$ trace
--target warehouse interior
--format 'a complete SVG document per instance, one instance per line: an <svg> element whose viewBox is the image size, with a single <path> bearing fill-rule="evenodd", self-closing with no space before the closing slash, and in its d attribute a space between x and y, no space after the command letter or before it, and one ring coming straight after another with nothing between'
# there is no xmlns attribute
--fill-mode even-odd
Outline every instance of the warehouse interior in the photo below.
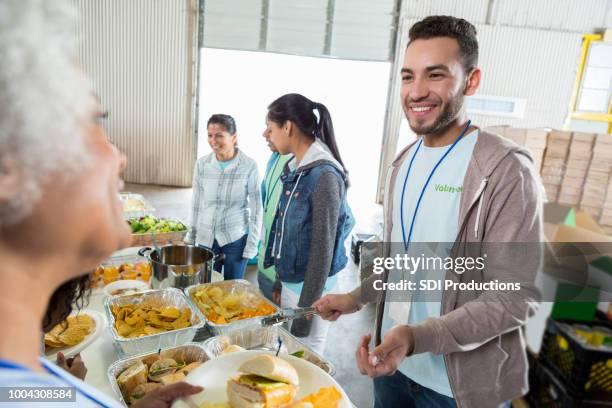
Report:
<svg viewBox="0 0 612 408"><path fill-rule="evenodd" d="M612 0L222 0L73 0L79 19L78 59L107 115L102 125L111 142L127 157L124 191L144 197L156 216L192 224L192 185L196 160L212 152L207 137L207 120L214 114L227 113L236 119L238 144L257 164L260 183L271 155L264 138L268 105L281 94L297 92L326 105L333 117L337 140L352 184L346 196L357 222L345 246L348 254L358 253L363 241L380 240L383 233L383 201L387 171L399 151L418 138L407 122L400 97L401 75L410 27L427 16L446 15L466 19L477 28L482 78L477 94L466 98L467 114L471 122L509 139L531 151L545 199L544 232L549 242L589 242L612 243ZM550 350L549 339L563 351L587 344L565 339L560 332L551 332L551 315L600 329L602 342L612 341L612 253L608 264L588 265L599 287L579 303L564 309L548 299L526 325L526 346L532 359ZM368 304L360 312L342 317L330 327L323 356L335 366L334 378L356 408L374 406L373 380L358 371L354 356L362 335L372 332L376 308ZM571 387L574 377L546 368L545 374L529 372L530 394L513 400L513 407L570 407L568 401L594 401L592 406L612 406L612 342L587 355L607 363L605 384L596 391ZM86 383L113 394L106 369L114 352L110 333L104 333L81 354L89 370ZM343 294L361 284L359 258L351 255L334 291ZM248 265L244 278L256 287L258 268L255 260ZM103 297L91 299L88 308L103 308Z"/></svg>

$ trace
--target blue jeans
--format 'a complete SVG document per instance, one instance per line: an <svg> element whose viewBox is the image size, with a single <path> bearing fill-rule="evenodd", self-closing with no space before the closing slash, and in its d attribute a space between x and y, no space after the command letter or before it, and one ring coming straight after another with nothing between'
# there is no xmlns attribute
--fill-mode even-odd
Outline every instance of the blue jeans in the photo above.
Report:
<svg viewBox="0 0 612 408"><path fill-rule="evenodd" d="M247 235L246 235L235 241L220 247L216 239L214 241L212 249L215 254L225 254L224 260L215 262L214 268L216 271L223 272L224 280L237 279L242 279L246 268L247 259L243 258L243 252L246 245Z"/></svg>
<svg viewBox="0 0 612 408"><path fill-rule="evenodd" d="M393 376L383 376L374 379L374 408L381 408L455 408L456 404L453 398L440 394L428 388L421 386L404 375L398 370Z"/></svg>
<svg viewBox="0 0 612 408"><path fill-rule="evenodd" d="M258 280L259 288L264 295L268 300L273 301L273 292L274 280L270 279L260 271L258 269L257 276Z"/></svg>

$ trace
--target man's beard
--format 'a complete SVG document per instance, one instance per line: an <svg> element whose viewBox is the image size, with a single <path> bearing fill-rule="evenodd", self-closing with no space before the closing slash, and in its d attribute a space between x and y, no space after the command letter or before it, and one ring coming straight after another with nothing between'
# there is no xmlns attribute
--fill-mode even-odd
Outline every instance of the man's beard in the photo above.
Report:
<svg viewBox="0 0 612 408"><path fill-rule="evenodd" d="M415 126L408 119L409 126L414 133L418 135L438 135L448 128L455 119L463 106L464 100L464 95L460 93L446 104L443 111L438 116L430 126L423 126L419 127Z"/></svg>

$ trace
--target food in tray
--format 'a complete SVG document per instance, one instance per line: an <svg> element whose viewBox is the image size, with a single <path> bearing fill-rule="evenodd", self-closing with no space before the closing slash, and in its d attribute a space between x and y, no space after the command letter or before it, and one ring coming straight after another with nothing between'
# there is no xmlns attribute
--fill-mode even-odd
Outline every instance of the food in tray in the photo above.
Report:
<svg viewBox="0 0 612 408"><path fill-rule="evenodd" d="M150 392L162 386L185 380L186 375L202 364L199 360L187 364L180 356L175 359L158 357L144 361L140 360L131 365L119 374L116 379L119 388L125 401L131 404L140 399Z"/></svg>
<svg viewBox="0 0 612 408"><path fill-rule="evenodd" d="M113 296L126 295L134 294L139 292L137 289L133 288L125 288L121 289L117 289L110 292L110 294Z"/></svg>
<svg viewBox="0 0 612 408"><path fill-rule="evenodd" d="M146 203L141 199L132 197L129 197L123 200L123 211L126 212L135 212L148 211L149 209Z"/></svg>
<svg viewBox="0 0 612 408"><path fill-rule="evenodd" d="M144 262L128 263L124 263L118 266L110 265L103 265L98 267L93 274L93 287L102 287L110 283L120 280L140 280L146 282L150 280L152 271L150 263L143 261Z"/></svg>
<svg viewBox="0 0 612 408"><path fill-rule="evenodd" d="M128 222L131 228L133 234L152 233L178 232L187 230L187 227L182 222L166 219L159 219L152 216L148 215L138 218L129 219Z"/></svg>
<svg viewBox="0 0 612 408"><path fill-rule="evenodd" d="M185 328L191 326L191 310L187 307L180 309L172 306L160 307L154 307L144 302L140 304L129 304L122 306L115 305L110 308L115 320L115 328L118 335L125 338L135 338Z"/></svg>
<svg viewBox="0 0 612 408"><path fill-rule="evenodd" d="M308 407L317 408L337 408L342 398L342 394L333 386L329 387L323 387L316 392L309 395L302 399L297 403L291 406L291 408L304 408Z"/></svg>
<svg viewBox="0 0 612 408"><path fill-rule="evenodd" d="M67 319L53 327L44 337L45 347L48 348L55 348L72 347L82 342L88 334L90 334L95 328L95 320L90 316L86 314L81 314L70 316Z"/></svg>
<svg viewBox="0 0 612 408"><path fill-rule="evenodd" d="M197 290L192 294L192 298L205 316L210 322L217 324L227 324L236 321L255 317L271 315L276 312L275 308L258 295L238 287L234 287L228 290L220 285L209 285Z"/></svg>
<svg viewBox="0 0 612 408"><path fill-rule="evenodd" d="M243 363L239 368L241 375L229 380L227 384L227 392L230 405L234 408L277 408L291 403L296 394L299 383L298 373L290 363L280 358L265 354L253 358Z"/></svg>
<svg viewBox="0 0 612 408"><path fill-rule="evenodd" d="M219 355L223 355L235 352L245 351L246 350L242 347L237 345L229 344L223 349Z"/></svg>

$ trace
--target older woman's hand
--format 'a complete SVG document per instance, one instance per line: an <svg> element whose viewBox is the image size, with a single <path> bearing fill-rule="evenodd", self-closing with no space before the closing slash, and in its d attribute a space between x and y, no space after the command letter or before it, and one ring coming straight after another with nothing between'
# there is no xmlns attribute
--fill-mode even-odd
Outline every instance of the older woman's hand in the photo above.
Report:
<svg viewBox="0 0 612 408"><path fill-rule="evenodd" d="M66 359L62 352L58 352L56 360L56 364L63 369L79 379L84 380L87 373L87 369L79 353L74 356L74 357Z"/></svg>
<svg viewBox="0 0 612 408"><path fill-rule="evenodd" d="M203 387L192 385L186 382L180 382L161 387L148 393L141 399L130 406L133 408L169 408L174 400L186 396L196 394L203 391Z"/></svg>

